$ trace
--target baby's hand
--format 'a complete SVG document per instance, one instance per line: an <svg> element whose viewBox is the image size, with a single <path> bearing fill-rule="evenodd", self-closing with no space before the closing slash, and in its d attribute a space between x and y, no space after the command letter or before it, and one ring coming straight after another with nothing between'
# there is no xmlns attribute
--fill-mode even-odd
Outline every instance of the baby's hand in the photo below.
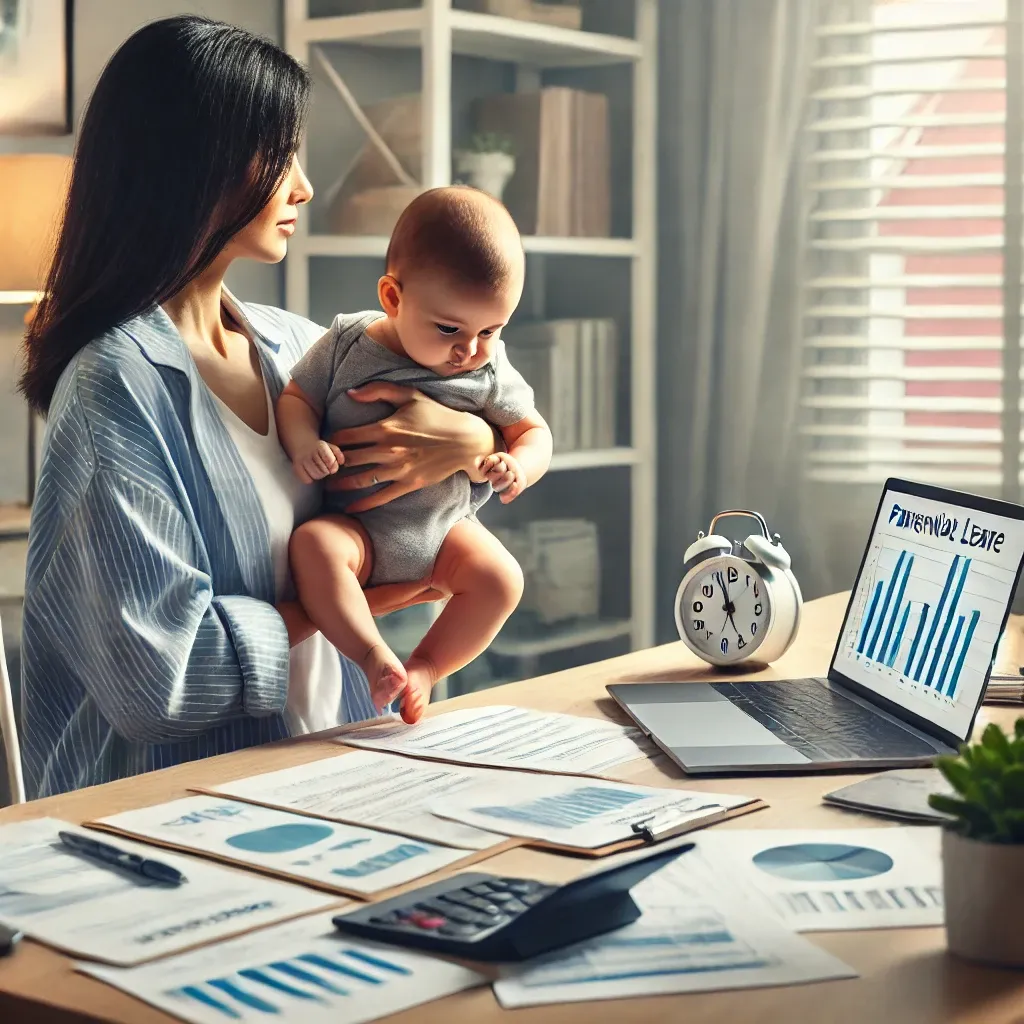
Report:
<svg viewBox="0 0 1024 1024"><path fill-rule="evenodd" d="M500 492L500 502L507 504L519 496L528 485L526 475L522 467L514 457L507 453L496 453L484 459L481 465L481 471L495 492Z"/></svg>
<svg viewBox="0 0 1024 1024"><path fill-rule="evenodd" d="M344 461L344 456L340 448L324 440L320 440L313 448L293 460L293 468L300 481L307 484L324 478L337 472Z"/></svg>

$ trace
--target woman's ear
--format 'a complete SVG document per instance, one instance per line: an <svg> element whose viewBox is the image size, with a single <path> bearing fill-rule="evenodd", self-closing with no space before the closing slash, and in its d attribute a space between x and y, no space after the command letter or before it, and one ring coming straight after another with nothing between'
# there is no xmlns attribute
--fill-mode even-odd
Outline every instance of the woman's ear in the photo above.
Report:
<svg viewBox="0 0 1024 1024"><path fill-rule="evenodd" d="M378 282L378 298L382 309L390 318L397 316L400 303L401 286L397 280L390 275L383 275Z"/></svg>

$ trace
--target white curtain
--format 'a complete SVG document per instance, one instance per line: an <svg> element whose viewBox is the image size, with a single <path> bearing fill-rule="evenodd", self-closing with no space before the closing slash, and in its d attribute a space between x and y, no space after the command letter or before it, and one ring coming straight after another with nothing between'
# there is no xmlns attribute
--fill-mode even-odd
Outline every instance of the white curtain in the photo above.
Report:
<svg viewBox="0 0 1024 1024"><path fill-rule="evenodd" d="M829 583L817 568L813 519L801 501L797 423L802 359L801 326L807 208L802 182L801 154L818 4L812 0L667 0L662 5L660 109L659 441L659 638L673 638L671 606L685 548L716 511L735 506L760 510L781 536L808 597L823 592Z"/></svg>

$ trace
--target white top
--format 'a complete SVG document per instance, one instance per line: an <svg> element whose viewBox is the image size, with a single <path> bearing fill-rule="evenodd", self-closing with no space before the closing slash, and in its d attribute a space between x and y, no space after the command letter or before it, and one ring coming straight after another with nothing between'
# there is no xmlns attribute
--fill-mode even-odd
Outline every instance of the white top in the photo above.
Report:
<svg viewBox="0 0 1024 1024"><path fill-rule="evenodd" d="M273 404L264 380L269 428L265 436L254 431L218 397L213 395L222 420L250 473L267 520L277 601L294 597L288 561L288 543L295 525L311 517L320 504L320 487L301 484L295 475L290 460L279 443ZM319 632L290 649L289 689L285 717L290 733L296 735L331 728L341 723L342 670L338 652Z"/></svg>

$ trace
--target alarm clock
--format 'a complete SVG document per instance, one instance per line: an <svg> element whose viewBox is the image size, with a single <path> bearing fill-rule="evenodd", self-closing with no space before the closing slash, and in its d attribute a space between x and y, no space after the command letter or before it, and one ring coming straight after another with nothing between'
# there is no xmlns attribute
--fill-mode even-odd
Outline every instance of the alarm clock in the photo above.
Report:
<svg viewBox="0 0 1024 1024"><path fill-rule="evenodd" d="M802 602L800 587L792 571L790 556L782 545L778 534L770 535L763 515L749 510L727 510L713 517L707 536L702 531L684 553L684 573L675 597L675 621L680 638L703 660L713 665L728 665L747 660L767 664L779 658L789 648L798 631ZM729 517L743 517L757 522L762 532L747 537L745 541L733 541L715 532L718 522Z"/></svg>

